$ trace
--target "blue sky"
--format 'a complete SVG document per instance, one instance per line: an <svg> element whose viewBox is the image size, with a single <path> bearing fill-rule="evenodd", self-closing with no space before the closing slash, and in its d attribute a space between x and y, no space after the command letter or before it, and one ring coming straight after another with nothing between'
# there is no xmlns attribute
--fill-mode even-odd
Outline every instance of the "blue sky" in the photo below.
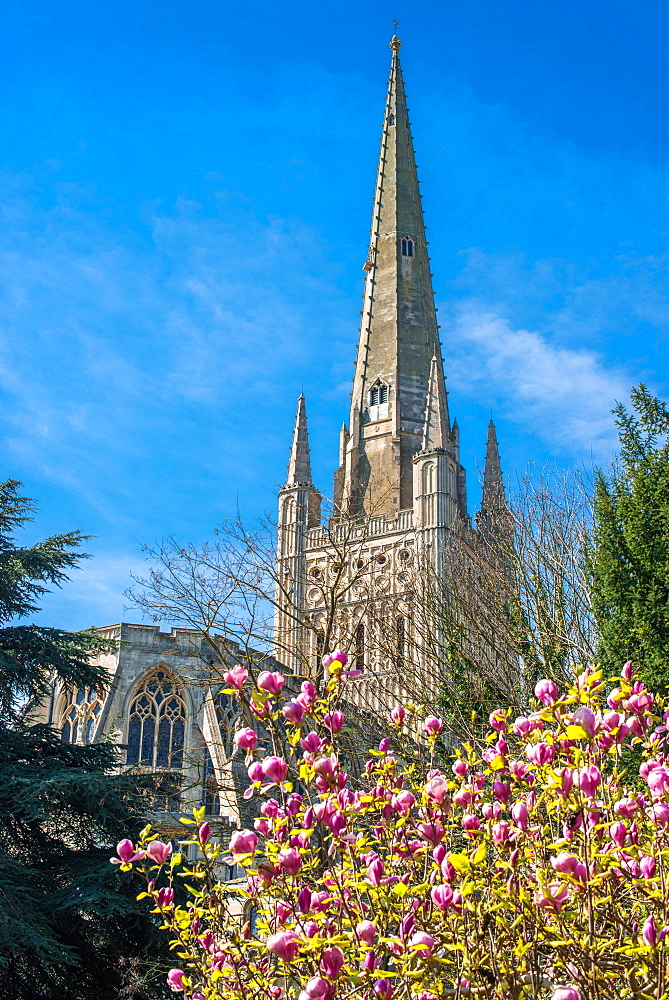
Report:
<svg viewBox="0 0 669 1000"><path fill-rule="evenodd" d="M94 556L64 590L47 599L42 621L71 628L137 618L122 596L132 570L142 569L142 546L165 534L201 541L238 505L252 516L272 507L285 474L296 396L305 385L316 481L328 493L337 456L338 429L347 412L393 18L397 17L442 328L451 407L461 426L472 513L478 501L477 474L491 408L497 421L504 469L510 475L530 461L608 462L616 446L610 408L641 380L666 397L669 318L669 83L666 70L669 10L665 2L474 0L465 4L310 3L98 2L51 0L4 5L0 12L0 368L2 469L42 503L31 536L78 527L96 537L87 546Z"/></svg>

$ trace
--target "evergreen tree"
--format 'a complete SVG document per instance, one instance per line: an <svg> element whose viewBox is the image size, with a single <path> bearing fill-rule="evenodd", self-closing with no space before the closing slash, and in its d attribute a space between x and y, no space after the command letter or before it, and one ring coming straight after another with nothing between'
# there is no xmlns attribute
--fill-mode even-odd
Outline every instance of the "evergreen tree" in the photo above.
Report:
<svg viewBox="0 0 669 1000"><path fill-rule="evenodd" d="M621 445L619 459L610 476L598 475L595 489L593 538L588 557L592 578L592 602L600 639L599 658L609 672L618 672L626 658L640 664L642 676L652 689L665 694L669 694L669 445L669 410L666 404L653 397L642 384L631 392L632 412L620 403L614 411Z"/></svg>
<svg viewBox="0 0 669 1000"><path fill-rule="evenodd" d="M19 493L21 483L12 480L0 485L0 996L20 1000L136 1000L167 996L164 980L165 944L154 920L141 911L133 885L126 885L108 859L113 845L142 824L151 796L151 784L133 775L118 773L118 749L110 742L81 746L63 743L50 726L31 723L31 713L58 680L71 689L89 686L103 688L108 679L103 669L91 663L91 655L106 647L94 630L75 633L17 622L38 610L38 600L51 586L63 584L69 571L85 556L78 550L85 537L78 532L55 536L30 547L19 546L14 533L33 517L34 502Z"/></svg>

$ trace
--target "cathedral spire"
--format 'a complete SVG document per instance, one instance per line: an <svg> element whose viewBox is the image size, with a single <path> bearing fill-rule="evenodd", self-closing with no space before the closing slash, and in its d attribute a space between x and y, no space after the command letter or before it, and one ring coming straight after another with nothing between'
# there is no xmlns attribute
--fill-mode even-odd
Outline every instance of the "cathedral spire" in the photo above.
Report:
<svg viewBox="0 0 669 1000"><path fill-rule="evenodd" d="M495 424L491 418L488 427L481 508L484 513L489 514L506 508L500 459Z"/></svg>
<svg viewBox="0 0 669 1000"><path fill-rule="evenodd" d="M442 382L436 395L445 397L441 352L417 174L399 57L400 42L395 35L390 43L392 58L385 108L368 256L365 265L366 283L351 406L350 434L342 486L348 511L393 514L412 506L412 459L422 445L432 358L436 358L436 378Z"/></svg>
<svg viewBox="0 0 669 1000"><path fill-rule="evenodd" d="M444 380L440 363L435 355L433 357L431 363L421 450L445 449L450 450L449 420Z"/></svg>
<svg viewBox="0 0 669 1000"><path fill-rule="evenodd" d="M305 395L301 393L298 399L298 403L286 483L287 486L312 485L312 478L307 423Z"/></svg>

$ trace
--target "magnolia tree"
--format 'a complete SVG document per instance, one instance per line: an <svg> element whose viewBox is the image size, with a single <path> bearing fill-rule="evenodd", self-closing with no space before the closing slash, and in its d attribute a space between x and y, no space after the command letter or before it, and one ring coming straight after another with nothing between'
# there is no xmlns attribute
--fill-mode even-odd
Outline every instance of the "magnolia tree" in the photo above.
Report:
<svg viewBox="0 0 669 1000"><path fill-rule="evenodd" d="M669 762L666 753L667 719L654 714L654 698L634 676L630 662L608 692L598 671L586 670L566 693L546 679L536 684L537 711L514 719L502 708L492 713L485 748L480 754L465 744L445 763L440 720L408 704L394 708L387 738L370 753L363 778L353 781L337 746L345 726L346 656L339 652L324 658L329 680L319 694L308 680L293 700L282 699L283 675L265 672L253 686L241 666L227 673L228 691L246 703L262 723L262 737L249 727L236 734L239 748L247 753L249 784L246 797L257 801L254 829L237 830L226 844L213 843L202 812L195 811L177 850L145 829L137 842L122 841L115 861L124 871L139 870L147 880L144 894L172 936L176 963L166 978L172 990L194 1000L346 1000L434 1000L441 997L576 1000L668 997ZM423 743L425 765L405 763L393 753L393 732ZM246 877L236 884L219 881L220 863L242 865ZM191 902L175 906L173 884L184 881Z"/></svg>

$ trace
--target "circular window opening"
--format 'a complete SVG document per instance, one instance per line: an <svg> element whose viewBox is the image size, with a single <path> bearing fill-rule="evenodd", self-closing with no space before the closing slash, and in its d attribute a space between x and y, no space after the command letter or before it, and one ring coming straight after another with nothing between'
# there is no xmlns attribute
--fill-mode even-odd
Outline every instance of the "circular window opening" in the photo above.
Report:
<svg viewBox="0 0 669 1000"><path fill-rule="evenodd" d="M408 562L411 557L411 553L409 550L405 549L400 551L399 555L399 559L403 562Z"/></svg>
<svg viewBox="0 0 669 1000"><path fill-rule="evenodd" d="M315 579L319 579L321 576L321 571L318 567L314 567L311 571L311 576Z"/></svg>
<svg viewBox="0 0 669 1000"><path fill-rule="evenodd" d="M359 570L364 568L365 564L365 561L361 558L360 558L356 560L355 564L355 568Z"/></svg>
<svg viewBox="0 0 669 1000"><path fill-rule="evenodd" d="M387 562L387 556L383 555L376 556L376 560L377 564L382 566L386 564Z"/></svg>

